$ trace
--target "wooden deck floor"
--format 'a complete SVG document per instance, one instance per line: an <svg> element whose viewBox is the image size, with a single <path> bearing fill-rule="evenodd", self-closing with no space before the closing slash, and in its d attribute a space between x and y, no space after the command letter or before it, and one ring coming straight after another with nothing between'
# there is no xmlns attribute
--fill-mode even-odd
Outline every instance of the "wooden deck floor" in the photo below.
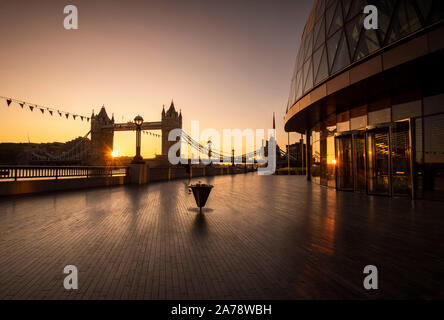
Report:
<svg viewBox="0 0 444 320"><path fill-rule="evenodd" d="M375 197L331 190L306 182L303 176L261 176L251 173L200 179L215 184L203 216L199 216L193 197L187 190L187 181L181 180L134 187L124 186L0 199L0 299L252 299L435 298L444 298L444 212L442 203ZM379 290L366 291L363 287L363 267L369 264L377 265L379 273ZM79 273L79 290L66 291L63 286L63 267L70 264L77 266Z"/></svg>

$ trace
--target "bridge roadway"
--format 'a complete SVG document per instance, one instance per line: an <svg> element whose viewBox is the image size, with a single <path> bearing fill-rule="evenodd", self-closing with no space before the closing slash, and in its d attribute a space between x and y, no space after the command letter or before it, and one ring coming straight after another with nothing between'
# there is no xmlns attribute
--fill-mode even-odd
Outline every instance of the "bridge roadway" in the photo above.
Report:
<svg viewBox="0 0 444 320"><path fill-rule="evenodd" d="M331 190L310 183L300 176L259 176L255 173L198 178L213 183L214 187L203 216L199 216L192 195L188 193L186 179L139 186L123 186L6 198L0 199L0 299L7 299L105 299L226 299L369 298L444 298L444 221L441 203L374 197ZM367 291L362 286L364 265L377 265L379 273L379 290ZM70 264L79 268L79 290L68 291L63 288L63 267Z"/></svg>

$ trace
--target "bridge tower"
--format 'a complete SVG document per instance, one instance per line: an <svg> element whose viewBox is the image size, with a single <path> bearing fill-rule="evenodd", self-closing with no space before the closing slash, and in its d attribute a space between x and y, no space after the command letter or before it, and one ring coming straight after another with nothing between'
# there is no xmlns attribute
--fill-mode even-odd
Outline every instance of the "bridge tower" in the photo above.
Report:
<svg viewBox="0 0 444 320"><path fill-rule="evenodd" d="M179 138L175 141L168 141L168 135L170 131L177 128L182 129L182 116L181 111L178 113L175 108L173 100L169 108L165 113L165 109L163 106L161 122L162 140L162 155L167 157L169 149ZM178 152L180 155L180 148Z"/></svg>
<svg viewBox="0 0 444 320"><path fill-rule="evenodd" d="M94 164L104 164L111 159L111 154L113 150L114 124L114 116L110 119L106 112L106 111L103 105L100 111L97 115L94 115L94 110L91 117L91 157L90 162Z"/></svg>

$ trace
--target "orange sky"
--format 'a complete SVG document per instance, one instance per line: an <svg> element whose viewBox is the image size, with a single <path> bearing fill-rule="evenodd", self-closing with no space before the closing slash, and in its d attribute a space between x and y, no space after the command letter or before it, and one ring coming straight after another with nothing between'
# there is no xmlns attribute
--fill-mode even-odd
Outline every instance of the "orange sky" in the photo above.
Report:
<svg viewBox="0 0 444 320"><path fill-rule="evenodd" d="M97 112L103 103L109 114L113 113L117 122L128 121L139 113L146 120L159 121L163 103L168 107L173 98L178 109L182 109L184 129L189 132L190 120L199 120L201 129L212 128L219 130L226 128L271 128L272 112L276 112L278 142L283 147L287 139L282 127L292 71L302 29L311 6L312 1L123 1L70 1L79 8L79 30L64 30L63 25L63 8L66 2L48 1L2 1L0 5L0 95L89 116L93 108ZM41 142L66 141L89 132L89 123L42 114L38 111L21 110L17 103L7 107L5 100L0 100L0 142ZM121 155L134 155L134 133L117 132L115 136L115 147ZM149 136L142 136L142 153L146 158L161 150L160 139ZM296 140L296 134L292 134L292 141Z"/></svg>

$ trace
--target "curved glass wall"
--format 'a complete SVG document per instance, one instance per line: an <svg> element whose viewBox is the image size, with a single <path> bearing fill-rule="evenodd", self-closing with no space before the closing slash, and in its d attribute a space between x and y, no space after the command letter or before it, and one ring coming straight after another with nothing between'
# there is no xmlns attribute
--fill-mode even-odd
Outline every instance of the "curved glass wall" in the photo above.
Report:
<svg viewBox="0 0 444 320"><path fill-rule="evenodd" d="M371 99L366 105L354 107L351 110L331 115L311 128L309 135L310 156L309 161L311 180L324 186L335 187L340 190L347 190L367 193L400 196L410 196L413 188L416 199L444 200L444 93L431 96L424 96L416 92L410 101L405 101L405 94L396 95Z"/></svg>
<svg viewBox="0 0 444 320"><path fill-rule="evenodd" d="M294 73L292 78L287 110L305 93L330 76L340 71L349 65L369 55L379 49L392 43L442 19L444 14L444 1L438 0L315 0L312 10L305 27L296 61ZM378 10L378 30L365 30L362 25L365 17L363 10L366 5L375 5Z"/></svg>

